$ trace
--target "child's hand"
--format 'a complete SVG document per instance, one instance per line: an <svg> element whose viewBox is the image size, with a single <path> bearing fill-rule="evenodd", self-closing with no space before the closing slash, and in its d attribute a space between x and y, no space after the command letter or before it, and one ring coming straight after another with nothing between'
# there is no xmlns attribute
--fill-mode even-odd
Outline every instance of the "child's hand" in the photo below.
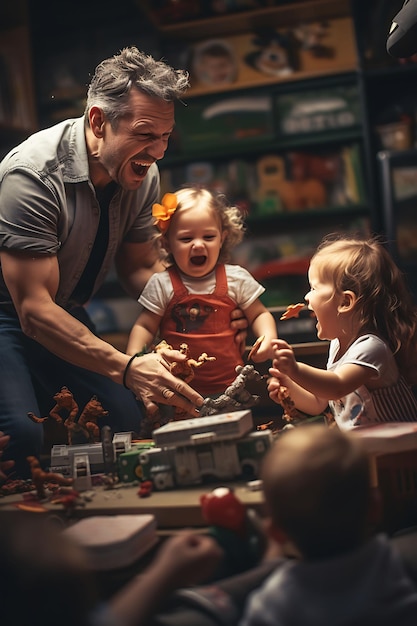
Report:
<svg viewBox="0 0 417 626"><path fill-rule="evenodd" d="M278 404L280 404L281 396L283 387L287 387L290 382L289 377L283 374L275 367L276 361L274 361L273 366L268 370L271 377L267 382L267 389L269 396L272 400Z"/></svg>
<svg viewBox="0 0 417 626"><path fill-rule="evenodd" d="M298 366L292 347L285 341L281 339L272 340L272 347L274 355L273 362L273 368L279 370L279 373L287 376L291 378L297 373Z"/></svg>
<svg viewBox="0 0 417 626"><path fill-rule="evenodd" d="M223 552L215 540L211 537L194 533L190 531L179 534L166 541L157 556L157 564L160 569L164 571L163 575L167 580L170 587L177 588L196 584L205 580L211 575L219 563L223 556Z"/></svg>

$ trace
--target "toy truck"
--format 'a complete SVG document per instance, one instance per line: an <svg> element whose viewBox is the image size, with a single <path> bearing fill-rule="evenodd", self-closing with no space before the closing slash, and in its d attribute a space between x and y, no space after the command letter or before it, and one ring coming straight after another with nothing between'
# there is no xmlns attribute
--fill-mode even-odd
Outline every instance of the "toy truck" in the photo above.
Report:
<svg viewBox="0 0 417 626"><path fill-rule="evenodd" d="M243 477L248 480L257 479L261 460L272 443L272 432L268 430L249 432L253 427L252 415L250 411L237 411L208 417L172 422L154 431L153 435L155 447L140 453L139 458L143 480L152 480L155 490L163 490L219 480L229 480Z"/></svg>

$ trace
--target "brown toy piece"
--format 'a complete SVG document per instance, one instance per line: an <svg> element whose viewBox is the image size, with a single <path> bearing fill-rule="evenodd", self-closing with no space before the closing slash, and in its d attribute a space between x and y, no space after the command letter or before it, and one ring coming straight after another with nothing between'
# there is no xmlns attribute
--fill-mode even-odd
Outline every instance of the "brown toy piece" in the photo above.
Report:
<svg viewBox="0 0 417 626"><path fill-rule="evenodd" d="M179 351L187 356L187 360L180 362L176 361L172 364L170 369L171 373L188 383L195 377L194 369L202 366L206 361L215 361L217 357L210 357L204 352L196 359L190 357L188 344L182 343L179 347Z"/></svg>
<svg viewBox="0 0 417 626"><path fill-rule="evenodd" d="M284 320L292 318L297 317L299 316L300 312L304 307L304 303L298 303L293 305L289 305L286 310L282 315L279 320Z"/></svg>
<svg viewBox="0 0 417 626"><path fill-rule="evenodd" d="M50 417L59 423L63 423L63 419L60 414L60 410L65 410L70 414L68 419L75 420L78 413L78 405L75 401L72 394L66 386L63 386L60 391L56 393L53 397L56 403L54 407L51 410L48 416L41 418L37 417L34 413L28 412L29 418L36 423L43 423Z"/></svg>
<svg viewBox="0 0 417 626"><path fill-rule="evenodd" d="M300 413L296 408L294 403L290 396L288 388L284 385L280 385L277 398L279 403L284 410L283 416L282 416L285 421L290 422L300 417Z"/></svg>
<svg viewBox="0 0 417 626"><path fill-rule="evenodd" d="M261 345L265 338L265 335L261 335L263 336L258 337L254 343L248 355L247 360L251 360L253 356L257 353Z"/></svg>
<svg viewBox="0 0 417 626"><path fill-rule="evenodd" d="M217 360L215 356L209 356L204 352L196 359L189 356L189 347L187 343L181 343L179 347L179 351L187 356L186 361L174 361L170 366L170 370L173 375L183 380L188 384L193 380L195 374L194 370L202 366L205 362ZM176 407L173 419L176 421L188 418L189 414L185 411ZM155 348L156 352L160 351L165 348L170 349L174 349L163 339Z"/></svg>
<svg viewBox="0 0 417 626"><path fill-rule="evenodd" d="M65 420L64 425L67 429L68 433L68 444L72 446L73 439L73 435L80 432L84 435L88 442L93 443L98 442L100 438L100 431L96 421L101 417L104 417L108 415L108 411L104 410L100 402L95 395L94 395L85 406L77 422L71 412L70 416Z"/></svg>
<svg viewBox="0 0 417 626"><path fill-rule="evenodd" d="M101 417L108 416L108 411L104 410L100 402L95 394L85 406L77 421L79 407L73 396L72 392L64 385L60 391L54 395L55 405L51 410L48 416L42 418L38 417L32 412L28 412L28 417L36 423L43 423L51 418L58 423L63 424L67 430L68 444L72 446L73 440L74 433L82 433L88 443L94 443L100 441L100 431L96 421ZM68 415L64 422L60 413L63 409Z"/></svg>
<svg viewBox="0 0 417 626"><path fill-rule="evenodd" d="M38 459L34 456L28 456L27 460L30 466L32 481L36 490L39 499L42 500L46 498L45 484L52 483L67 486L72 485L74 479L70 478L66 478L60 473L53 473L44 471L41 467Z"/></svg>

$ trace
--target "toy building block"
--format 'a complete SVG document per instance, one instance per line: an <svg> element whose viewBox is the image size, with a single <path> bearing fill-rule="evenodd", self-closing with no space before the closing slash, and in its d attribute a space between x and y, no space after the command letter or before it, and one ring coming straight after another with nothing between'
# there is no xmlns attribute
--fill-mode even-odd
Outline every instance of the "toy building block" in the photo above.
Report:
<svg viewBox="0 0 417 626"><path fill-rule="evenodd" d="M74 488L79 491L91 490L92 486L90 463L89 459L88 454L78 453L73 455L73 468Z"/></svg>
<svg viewBox="0 0 417 626"><path fill-rule="evenodd" d="M119 433L115 433L113 437L113 444L116 460L119 454L126 452L130 450L132 446L132 432L121 432Z"/></svg>

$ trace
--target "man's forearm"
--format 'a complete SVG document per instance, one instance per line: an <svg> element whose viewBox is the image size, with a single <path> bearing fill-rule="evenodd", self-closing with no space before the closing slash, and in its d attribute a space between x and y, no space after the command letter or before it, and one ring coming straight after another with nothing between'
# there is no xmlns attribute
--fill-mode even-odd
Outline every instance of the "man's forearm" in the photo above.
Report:
<svg viewBox="0 0 417 626"><path fill-rule="evenodd" d="M72 364L98 373L108 377L121 384L124 368L128 359L125 355L109 344L93 334L87 327L59 306L53 303L49 303L43 306L34 307L33 311L26 312L22 325L25 334L38 342L55 355Z"/></svg>

